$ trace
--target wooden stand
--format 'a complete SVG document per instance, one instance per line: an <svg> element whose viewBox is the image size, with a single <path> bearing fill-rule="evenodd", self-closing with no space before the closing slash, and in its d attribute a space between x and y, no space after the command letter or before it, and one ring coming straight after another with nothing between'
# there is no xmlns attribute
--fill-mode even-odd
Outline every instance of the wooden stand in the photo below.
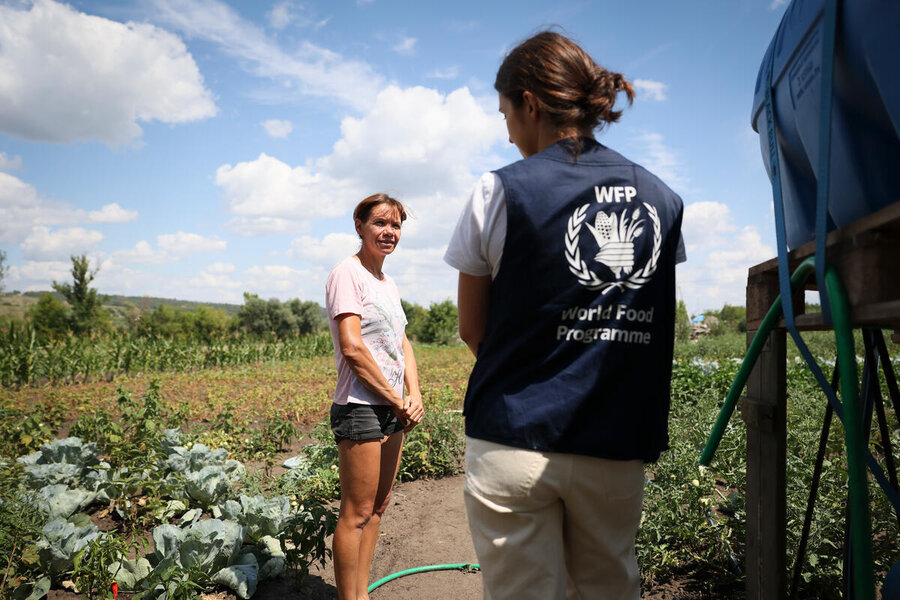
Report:
<svg viewBox="0 0 900 600"><path fill-rule="evenodd" d="M746 588L748 600L772 600L786 596L786 410L786 331L783 320L771 333L748 381L742 412L747 428L747 507ZM827 259L835 268L846 288L853 327L876 327L894 330L893 343L900 342L900 239L900 201L827 235ZM777 259L771 259L749 269L746 300L748 345L779 293ZM821 314L805 314L803 294L797 294L793 300L798 330L827 329ZM815 243L809 243L788 253L791 272L801 261L815 254ZM812 278L806 289L816 289Z"/></svg>

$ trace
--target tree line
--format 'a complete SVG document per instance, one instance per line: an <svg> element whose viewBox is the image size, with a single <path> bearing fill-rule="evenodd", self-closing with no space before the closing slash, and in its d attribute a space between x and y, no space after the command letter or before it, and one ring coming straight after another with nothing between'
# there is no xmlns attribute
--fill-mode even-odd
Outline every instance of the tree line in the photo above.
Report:
<svg viewBox="0 0 900 600"><path fill-rule="evenodd" d="M86 255L72 256L71 282L51 282L54 293L48 292L41 295L36 303L26 311L25 319L41 339L58 339L71 335L93 337L119 333L176 340L195 340L207 343L242 336L279 340L327 331L327 315L317 302L297 299L282 301L276 298L265 299L245 291L243 304L235 315L222 309L203 305L188 309L161 304L149 311L127 301L122 307L107 308L103 304L104 299L91 284L99 269L92 268ZM407 335L412 340L426 343L443 344L458 343L456 306L449 300L431 305L429 309L403 300L403 308L408 320ZM0 292L5 272L5 254L0 254Z"/></svg>

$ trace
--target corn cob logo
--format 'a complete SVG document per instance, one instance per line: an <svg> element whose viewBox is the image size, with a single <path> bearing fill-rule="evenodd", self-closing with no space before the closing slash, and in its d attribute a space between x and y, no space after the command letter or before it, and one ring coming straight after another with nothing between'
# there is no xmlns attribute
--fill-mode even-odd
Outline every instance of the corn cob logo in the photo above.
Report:
<svg viewBox="0 0 900 600"><path fill-rule="evenodd" d="M635 240L644 235L645 219L640 208L626 210L621 213L598 211L595 216L594 224L585 221L590 203L579 207L569 219L565 236L566 258L570 270L580 283L590 289L600 291L604 294L615 288L637 289L643 286L655 272L661 249L661 228L657 209L644 201L643 207L653 227L653 250L645 265L635 271ZM586 261L582 259L579 244L582 225L586 225L596 242L598 250L593 259L609 268L615 279L606 282L590 269Z"/></svg>

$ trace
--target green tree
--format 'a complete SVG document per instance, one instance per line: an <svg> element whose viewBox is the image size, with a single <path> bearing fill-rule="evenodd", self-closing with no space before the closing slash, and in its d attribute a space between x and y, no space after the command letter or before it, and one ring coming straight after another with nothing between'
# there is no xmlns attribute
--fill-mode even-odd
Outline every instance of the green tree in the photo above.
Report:
<svg viewBox="0 0 900 600"><path fill-rule="evenodd" d="M456 343L458 339L458 314L456 305L450 300L446 300L440 303L432 303L429 308L428 314L422 327L420 340L424 342L445 345Z"/></svg>
<svg viewBox="0 0 900 600"><path fill-rule="evenodd" d="M230 323L230 317L226 311L203 305L195 308L192 312L187 315L190 317L190 330L195 338L208 343L217 338L222 337L227 333Z"/></svg>
<svg viewBox="0 0 900 600"><path fill-rule="evenodd" d="M4 291L4 282L6 275L8 271L7 258L6 252L0 249L0 292Z"/></svg>
<svg viewBox="0 0 900 600"><path fill-rule="evenodd" d="M172 338L183 337L186 332L185 327L185 318L180 314L186 311L180 311L169 305L165 304L161 304L152 311L146 312L141 315L138 325L138 332L142 335L152 337L157 337Z"/></svg>
<svg viewBox="0 0 900 600"><path fill-rule="evenodd" d="M723 308L714 314L718 317L720 324L711 332L715 334L729 332L746 332L746 310L744 306L731 305L726 303Z"/></svg>
<svg viewBox="0 0 900 600"><path fill-rule="evenodd" d="M293 299L288 304L290 311L296 316L297 330L300 335L318 332L324 328L326 324L321 308L318 303L311 301L302 301L299 299Z"/></svg>
<svg viewBox="0 0 900 600"><path fill-rule="evenodd" d="M417 304L410 303L404 300L401 300L402 307L406 316L407 321L406 332L408 338L412 340L422 341L422 331L428 316L428 310Z"/></svg>
<svg viewBox="0 0 900 600"><path fill-rule="evenodd" d="M690 318L685 304L683 300L679 300L676 307L675 320L675 337L676 341L686 341L690 340L691 327L690 322Z"/></svg>
<svg viewBox="0 0 900 600"><path fill-rule="evenodd" d="M27 315L38 334L44 337L58 338L65 335L69 328L68 308L53 294L48 292L41 295L37 303L28 309Z"/></svg>
<svg viewBox="0 0 900 600"><path fill-rule="evenodd" d="M241 326L246 332L257 335L263 335L268 332L272 331L272 324L269 317L269 312L266 301L260 299L258 295L244 292L244 303L238 314L238 318Z"/></svg>
<svg viewBox="0 0 900 600"><path fill-rule="evenodd" d="M297 318L291 310L289 306L280 302L277 298L270 298L266 304L267 316L273 332L280 338L286 338L295 335L298 329L297 322Z"/></svg>
<svg viewBox="0 0 900 600"><path fill-rule="evenodd" d="M96 289L89 287L99 269L91 270L88 259L85 255L77 256L71 255L73 283L60 283L53 280L52 287L66 299L70 305L72 310L69 321L71 330L77 334L88 333L93 330L104 328L108 323L108 315L102 307L101 301Z"/></svg>

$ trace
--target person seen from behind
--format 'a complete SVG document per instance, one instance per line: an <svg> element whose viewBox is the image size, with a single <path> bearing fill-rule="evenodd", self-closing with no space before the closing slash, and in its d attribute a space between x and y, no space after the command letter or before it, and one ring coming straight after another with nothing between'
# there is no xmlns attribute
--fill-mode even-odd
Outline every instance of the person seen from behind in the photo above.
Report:
<svg viewBox="0 0 900 600"><path fill-rule="evenodd" d="M465 398L466 455L465 502L472 537L483 575L484 598L494 600L639 599L641 586L634 542L641 514L645 464L656 460L666 448L675 311L675 264L684 260L681 199L652 173L598 142L593 132L621 118L615 107L620 92L631 102L634 88L622 75L605 70L573 41L556 32L544 31L522 42L505 57L494 81L510 138L524 158L481 177L459 219L444 258L458 273L459 334L476 356Z"/></svg>

